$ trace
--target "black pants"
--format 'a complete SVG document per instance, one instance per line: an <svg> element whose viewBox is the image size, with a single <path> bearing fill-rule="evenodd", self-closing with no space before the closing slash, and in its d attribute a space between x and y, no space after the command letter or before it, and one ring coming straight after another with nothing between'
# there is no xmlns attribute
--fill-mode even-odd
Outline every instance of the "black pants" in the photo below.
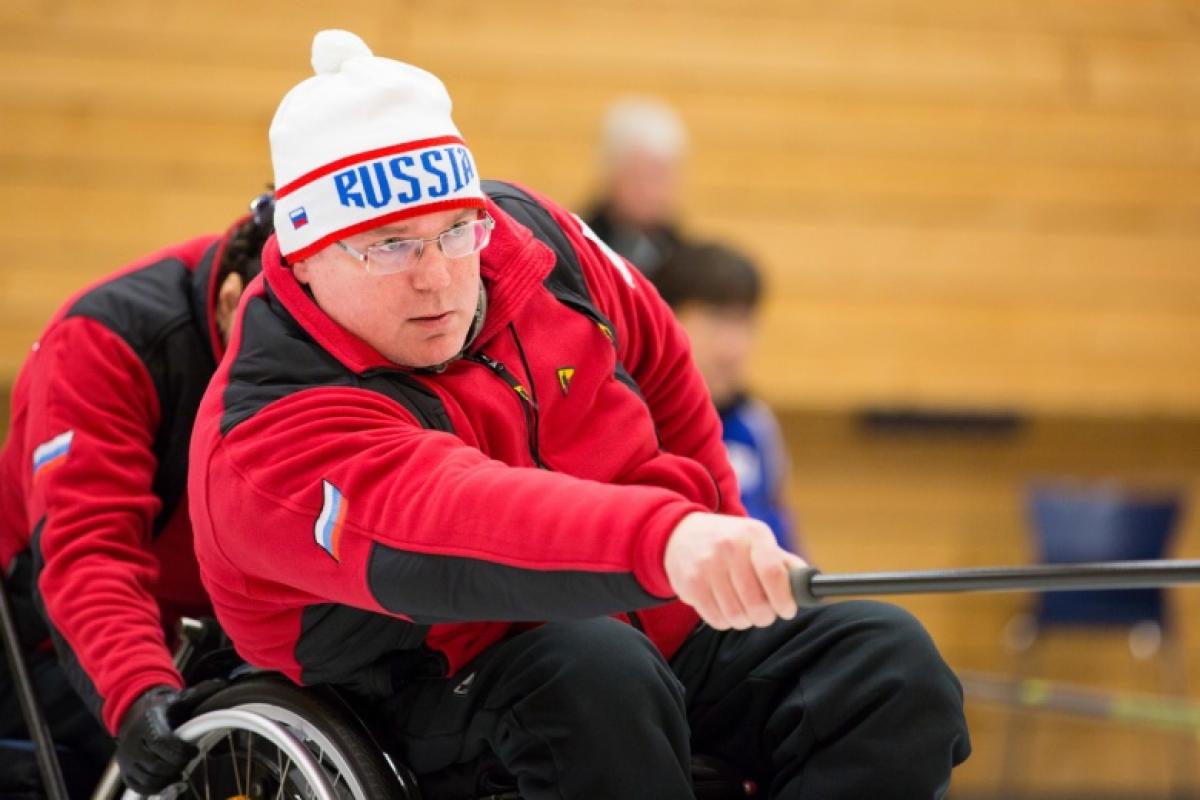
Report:
<svg viewBox="0 0 1200 800"><path fill-rule="evenodd" d="M410 766L420 775L492 753L517 779L525 800L597 798L643 798L691 800L690 753L705 753L734 764L779 800L919 800L944 796L952 767L967 758L970 749L960 685L917 620L897 607L871 602L844 602L802 612L796 619L764 629L720 632L700 626L668 664L641 633L609 618L541 626L493 646L451 680L414 680L388 703Z"/></svg>
<svg viewBox="0 0 1200 800"><path fill-rule="evenodd" d="M26 657L26 664L35 687L43 714L51 730L51 736L57 747L65 781L71 798L89 797L115 748L114 741L71 686L52 652L42 651ZM44 794L35 756L24 748L7 747L0 751L0 799L43 798ZM24 744L29 737L6 661L0 658L0 740Z"/></svg>

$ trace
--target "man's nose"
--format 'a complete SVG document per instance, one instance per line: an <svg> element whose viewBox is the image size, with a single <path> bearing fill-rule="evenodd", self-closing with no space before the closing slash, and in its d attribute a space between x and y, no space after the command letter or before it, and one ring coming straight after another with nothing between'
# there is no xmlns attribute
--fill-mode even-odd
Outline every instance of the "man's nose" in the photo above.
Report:
<svg viewBox="0 0 1200 800"><path fill-rule="evenodd" d="M451 282L451 260L444 255L436 244L426 246L410 272L413 287L419 291L435 291L447 288Z"/></svg>

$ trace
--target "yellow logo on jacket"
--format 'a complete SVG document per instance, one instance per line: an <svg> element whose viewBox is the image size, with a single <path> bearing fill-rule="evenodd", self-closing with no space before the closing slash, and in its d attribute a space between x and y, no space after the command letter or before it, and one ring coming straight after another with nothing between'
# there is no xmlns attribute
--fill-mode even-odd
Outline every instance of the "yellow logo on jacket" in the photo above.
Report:
<svg viewBox="0 0 1200 800"><path fill-rule="evenodd" d="M575 367L562 367L557 370L558 381L564 397L568 394L570 384L576 372Z"/></svg>

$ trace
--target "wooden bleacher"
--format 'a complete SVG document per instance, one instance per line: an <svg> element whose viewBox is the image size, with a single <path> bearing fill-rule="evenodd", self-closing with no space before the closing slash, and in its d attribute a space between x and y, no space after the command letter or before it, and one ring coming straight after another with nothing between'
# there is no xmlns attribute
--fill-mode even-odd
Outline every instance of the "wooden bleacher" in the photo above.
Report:
<svg viewBox="0 0 1200 800"><path fill-rule="evenodd" d="M762 259L774 286L755 374L764 394L782 407L837 409L868 403L992 406L1088 414L1193 413L1200 411L1200 273L1193 267L1200 207L1200 95L1194 27L1181 6L1098 0L932 0L831 4L710 2L506 3L363 2L335 13L280 3L46 3L20 0L0 10L0 157L3 193L0 241L8 253L0 299L0 375L12 375L32 337L66 289L166 240L222 225L270 175L264 130L283 91L307 74L307 41L313 29L334 24L359 29L381 53L410 59L442 75L456 98L458 119L486 174L524 180L575 206L585 203L594 179L596 129L607 101L631 91L661 95L678 106L695 138L685 219L691 229L736 240Z"/></svg>

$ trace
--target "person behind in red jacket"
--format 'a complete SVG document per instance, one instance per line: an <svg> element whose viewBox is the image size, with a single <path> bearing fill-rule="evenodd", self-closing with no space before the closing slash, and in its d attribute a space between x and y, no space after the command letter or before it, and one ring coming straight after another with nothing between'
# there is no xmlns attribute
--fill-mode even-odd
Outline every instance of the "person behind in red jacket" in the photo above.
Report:
<svg viewBox="0 0 1200 800"><path fill-rule="evenodd" d="M140 785L144 773L176 773L193 749L173 736L167 718L180 718L196 695L179 697L182 681L172 662L166 634L180 615L212 613L197 572L185 495L188 445L197 406L222 353L236 305L247 281L261 269L260 250L272 223L269 194L222 236L206 235L158 251L81 291L63 305L35 344L15 383L9 434L0 459L0 559L18 614L23 646L56 742L70 750L68 771L74 794L87 793L112 752L112 734L122 732L123 750L143 751L121 763L132 786ZM6 667L0 685L0 739L26 735ZM0 793L9 798L30 782L30 763L6 758L0 766Z"/></svg>
<svg viewBox="0 0 1200 800"><path fill-rule="evenodd" d="M264 274L243 300L227 352L201 405L192 442L189 494L201 574L218 616L243 658L304 684L332 683L370 700L391 721L404 759L419 776L493 756L516 778L523 798L691 798L691 749L729 761L779 798L928 798L944 794L952 768L970 752L960 686L918 621L893 606L858 601L797 612L787 570L804 562L780 548L766 525L745 517L721 440L719 422L677 322L649 283L569 212L527 189L478 179L474 160L452 121L450 97L435 75L373 54L359 38L345 31L322 31L312 43L315 73L285 96L269 131L276 182L276 233L263 249Z"/></svg>

